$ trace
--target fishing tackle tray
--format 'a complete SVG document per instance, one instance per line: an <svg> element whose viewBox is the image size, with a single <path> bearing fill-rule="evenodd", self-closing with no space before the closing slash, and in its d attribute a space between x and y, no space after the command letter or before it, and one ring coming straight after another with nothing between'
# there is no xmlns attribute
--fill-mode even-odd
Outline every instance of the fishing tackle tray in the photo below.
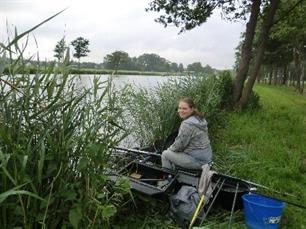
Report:
<svg viewBox="0 0 306 229"><path fill-rule="evenodd" d="M133 161L128 164L122 169L118 172L110 175L110 180L116 181L119 176L125 176L130 180L132 189L136 190L140 192L151 196L154 195L163 194L171 192L177 182L177 175L168 170L148 164L137 161Z"/></svg>

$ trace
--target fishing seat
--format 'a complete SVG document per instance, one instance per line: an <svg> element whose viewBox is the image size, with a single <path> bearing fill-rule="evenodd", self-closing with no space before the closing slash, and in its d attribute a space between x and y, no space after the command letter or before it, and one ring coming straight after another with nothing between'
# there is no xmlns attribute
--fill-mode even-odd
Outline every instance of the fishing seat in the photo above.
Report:
<svg viewBox="0 0 306 229"><path fill-rule="evenodd" d="M191 185L195 187L198 187L199 181L202 173L202 169L189 169L181 167L176 165L176 172L178 175L177 181L180 183ZM212 161L208 163L210 166L211 168L213 165L213 161Z"/></svg>
<svg viewBox="0 0 306 229"><path fill-rule="evenodd" d="M190 169L186 168L176 165L175 168L176 166L176 171L178 172L182 171L180 172L183 172L195 175L196 176L201 176L202 172L202 169ZM207 164L210 166L211 169L212 167L214 163L215 162L211 161Z"/></svg>

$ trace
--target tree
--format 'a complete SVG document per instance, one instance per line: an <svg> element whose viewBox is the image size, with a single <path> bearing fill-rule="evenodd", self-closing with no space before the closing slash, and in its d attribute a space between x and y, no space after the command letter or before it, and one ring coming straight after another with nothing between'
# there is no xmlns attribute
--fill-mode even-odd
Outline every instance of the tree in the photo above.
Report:
<svg viewBox="0 0 306 229"><path fill-rule="evenodd" d="M182 63L180 63L178 67L178 71L181 72L185 71L184 70L184 67Z"/></svg>
<svg viewBox="0 0 306 229"><path fill-rule="evenodd" d="M178 72L178 71L179 67L178 69L178 64L174 62L172 62L170 66L171 73L172 72Z"/></svg>
<svg viewBox="0 0 306 229"><path fill-rule="evenodd" d="M271 61L274 56L274 64L284 67L282 79L282 83L285 84L287 79L291 76L291 81L296 83L296 89L301 93L303 93L304 87L304 78L305 70L303 70L305 65L306 55L306 25L305 21L306 15L306 4L300 4L299 5L300 1L291 1L285 4L282 4L280 9L282 15L291 10L290 14L282 20L278 20L273 27L270 38L268 42L268 48L271 49L271 45L275 54L272 58L271 56L266 54L265 56L265 60L269 59ZM275 47L275 43L279 45Z"/></svg>
<svg viewBox="0 0 306 229"><path fill-rule="evenodd" d="M158 55L153 53L151 54L145 54L147 53L143 54L137 58L138 65L139 65L142 71L149 71L166 72L170 70L170 62L164 58L163 58Z"/></svg>
<svg viewBox="0 0 306 229"><path fill-rule="evenodd" d="M64 36L56 45L54 51L55 52L54 57L58 59L58 63L59 62L63 59L65 51L67 48Z"/></svg>
<svg viewBox="0 0 306 229"><path fill-rule="evenodd" d="M262 59L262 53L264 52L268 35L271 27L271 20L273 20L276 10L278 6L279 0L271 0L271 3L263 4L261 0L253 0L235 1L229 0L225 1L209 0L162 0L164 1L154 0L148 4L149 6L146 11L154 11L162 13L165 13L155 20L161 23L165 26L172 24L181 28L180 32L192 29L204 23L211 15L215 9L220 8L227 19L245 19L248 12L250 12L250 16L247 25L245 35L245 39L242 46L241 56L238 68L237 76L234 82L233 93L234 102L239 106L243 106L250 94L254 83L252 83L253 79L249 81L247 89L243 87L248 74L251 59L252 59L251 52L258 16L262 5L263 11L267 11L266 18L262 31L262 41L259 50L255 59L255 66L252 73L253 76L258 74ZM244 99L241 99L242 94L244 94ZM242 92L244 88L244 93Z"/></svg>
<svg viewBox="0 0 306 229"><path fill-rule="evenodd" d="M209 65L208 64L204 67L203 68L203 73L208 74L206 75L211 75L215 73L215 69L214 69Z"/></svg>
<svg viewBox="0 0 306 229"><path fill-rule="evenodd" d="M194 72L198 74L199 73L203 73L204 68L203 67L201 63L199 62L194 62L194 63L187 65L187 71L189 71Z"/></svg>
<svg viewBox="0 0 306 229"><path fill-rule="evenodd" d="M254 1L251 7L251 13L248 21L246 27L245 38L243 42L242 43L241 53L236 76L233 87L233 102L237 104L241 96L244 85L245 80L246 80L252 55L252 46L254 38L257 21L258 16L260 11L260 8L261 0L254 0Z"/></svg>
<svg viewBox="0 0 306 229"><path fill-rule="evenodd" d="M90 51L88 48L89 44L89 40L86 39L82 37L79 37L77 38L71 42L71 44L74 48L74 52L73 56L78 59L79 64L80 62L80 58L82 57L86 57Z"/></svg>
<svg viewBox="0 0 306 229"><path fill-rule="evenodd" d="M252 91L254 84L259 72L262 63L264 51L265 51L267 43L269 36L269 32L271 28L273 23L273 19L277 9L280 0L271 0L271 4L266 8L267 12L266 13L263 21L263 25L261 29L261 33L259 38L260 42L256 55L254 59L254 65L252 69L251 70L250 76L247 81L245 86L243 88L242 93L238 101L236 101L239 106L244 106L246 103Z"/></svg>
<svg viewBox="0 0 306 229"><path fill-rule="evenodd" d="M117 69L132 70L134 66L134 65L132 62L132 60L126 52L122 51L115 51L114 53L108 54L104 58L103 64L105 69L119 70Z"/></svg>

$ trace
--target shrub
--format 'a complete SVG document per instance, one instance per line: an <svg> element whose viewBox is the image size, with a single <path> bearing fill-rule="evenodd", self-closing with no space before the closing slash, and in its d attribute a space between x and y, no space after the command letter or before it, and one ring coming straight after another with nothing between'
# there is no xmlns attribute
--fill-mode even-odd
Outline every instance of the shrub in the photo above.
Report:
<svg viewBox="0 0 306 229"><path fill-rule="evenodd" d="M255 92L252 89L252 91L247 101L247 102L242 108L243 111L253 111L258 109L261 108L260 100L260 96Z"/></svg>

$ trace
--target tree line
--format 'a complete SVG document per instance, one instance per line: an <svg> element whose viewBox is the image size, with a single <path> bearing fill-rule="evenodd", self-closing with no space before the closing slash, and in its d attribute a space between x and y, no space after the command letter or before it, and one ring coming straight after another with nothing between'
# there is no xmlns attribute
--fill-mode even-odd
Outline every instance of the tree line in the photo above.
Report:
<svg viewBox="0 0 306 229"><path fill-rule="evenodd" d="M78 67L87 68L101 68L111 70L131 70L138 71L161 72L185 72L183 71L193 72L197 74L201 73L208 74L214 74L217 70L208 65L202 66L201 62L196 62L189 64L185 68L182 63L178 63L172 62L162 57L157 54L151 53L145 53L137 57L130 57L128 53L124 51L115 51L105 56L102 63L98 64L90 62L80 62L80 59L87 56L90 51L89 48L89 40L82 37L78 37L70 43L73 48L72 52L74 57L78 60ZM65 37L58 41L54 49L54 56L57 60L59 62L63 60L65 52L69 49L69 45L66 44Z"/></svg>
<svg viewBox="0 0 306 229"><path fill-rule="evenodd" d="M300 4L292 9L289 15L283 20L278 21L272 28L267 44L266 52L264 54L262 68L258 75L257 80L262 83L294 86L299 93L303 94L304 90L305 72L306 48L306 4ZM278 10L285 12L284 6ZM288 3L293 6L292 1Z"/></svg>

